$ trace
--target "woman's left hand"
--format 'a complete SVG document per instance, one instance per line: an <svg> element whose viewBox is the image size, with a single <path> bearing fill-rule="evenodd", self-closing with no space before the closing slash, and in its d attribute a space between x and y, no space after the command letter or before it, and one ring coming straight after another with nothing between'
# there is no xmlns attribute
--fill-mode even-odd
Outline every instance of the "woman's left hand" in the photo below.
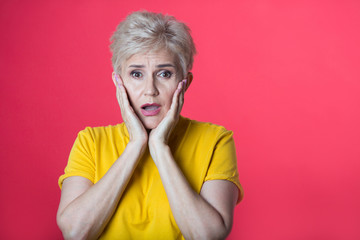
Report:
<svg viewBox="0 0 360 240"><path fill-rule="evenodd" d="M181 110L184 103L184 96L186 85L186 78L179 83L177 88L174 93L171 106L169 110L164 118L159 124L156 128L152 129L149 136L149 145L150 153L152 153L155 148L162 147L167 145L171 133L178 121Z"/></svg>

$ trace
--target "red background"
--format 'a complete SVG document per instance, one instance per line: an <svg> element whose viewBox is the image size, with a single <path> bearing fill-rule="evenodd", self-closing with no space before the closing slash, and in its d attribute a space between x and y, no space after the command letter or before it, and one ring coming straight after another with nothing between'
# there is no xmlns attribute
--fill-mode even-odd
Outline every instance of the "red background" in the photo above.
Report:
<svg viewBox="0 0 360 240"><path fill-rule="evenodd" d="M88 126L116 124L121 120L111 76L111 56L108 48L109 39L117 24L130 12L141 9L172 14L189 25L198 49L193 71L195 78L187 94L183 114L194 119L220 124L234 131L240 176L245 192L244 200L236 208L233 230L228 239L331 239L360 239L360 69L360 1L229 1L196 1L192 0L172 1L157 0L149 1L0 1L0 62L1 70L0 101L1 107L0 166L0 239L61 239L61 234L56 225L55 217L60 195L57 180L66 165L68 154L78 132Z"/></svg>

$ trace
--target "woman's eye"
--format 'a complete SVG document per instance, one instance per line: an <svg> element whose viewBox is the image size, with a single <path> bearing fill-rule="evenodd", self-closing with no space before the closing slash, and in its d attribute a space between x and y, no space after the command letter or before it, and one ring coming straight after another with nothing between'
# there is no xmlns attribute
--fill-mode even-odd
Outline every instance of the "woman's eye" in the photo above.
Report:
<svg viewBox="0 0 360 240"><path fill-rule="evenodd" d="M163 71L159 73L159 76L163 78L170 78L172 75L173 74L169 71Z"/></svg>
<svg viewBox="0 0 360 240"><path fill-rule="evenodd" d="M141 72L133 71L132 73L131 71L131 76L134 78L141 78L142 76Z"/></svg>

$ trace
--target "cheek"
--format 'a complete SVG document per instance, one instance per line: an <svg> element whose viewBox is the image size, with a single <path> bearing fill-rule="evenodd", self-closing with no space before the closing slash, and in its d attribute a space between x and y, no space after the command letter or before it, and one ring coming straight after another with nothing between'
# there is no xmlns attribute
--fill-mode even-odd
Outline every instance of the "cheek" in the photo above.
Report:
<svg viewBox="0 0 360 240"><path fill-rule="evenodd" d="M177 88L177 84L176 86L172 86L172 87L167 89L167 90L164 94L164 96L166 99L167 104L170 106L172 102L173 96Z"/></svg>
<svg viewBox="0 0 360 240"><path fill-rule="evenodd" d="M140 98L138 97L139 93L139 89L134 86L124 83L126 90L128 98L130 101L132 105L136 104L136 99Z"/></svg>

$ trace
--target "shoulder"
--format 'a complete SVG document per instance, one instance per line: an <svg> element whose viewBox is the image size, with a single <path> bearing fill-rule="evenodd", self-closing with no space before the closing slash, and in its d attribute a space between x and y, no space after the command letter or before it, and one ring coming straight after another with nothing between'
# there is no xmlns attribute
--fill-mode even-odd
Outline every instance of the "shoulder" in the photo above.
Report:
<svg viewBox="0 0 360 240"><path fill-rule="evenodd" d="M95 141L98 139L103 139L115 137L117 138L120 137L126 137L127 135L127 131L124 123L120 123L122 124L103 126L92 127L88 126L86 127L78 133L78 137L83 137L94 140Z"/></svg>
<svg viewBox="0 0 360 240"><path fill-rule="evenodd" d="M187 128L187 132L190 136L195 137L195 136L204 138L209 139L218 139L224 137L222 136L227 136L232 137L233 133L232 131L228 130L224 127L223 126L208 122L203 122L183 117L181 117L182 124L181 129Z"/></svg>

